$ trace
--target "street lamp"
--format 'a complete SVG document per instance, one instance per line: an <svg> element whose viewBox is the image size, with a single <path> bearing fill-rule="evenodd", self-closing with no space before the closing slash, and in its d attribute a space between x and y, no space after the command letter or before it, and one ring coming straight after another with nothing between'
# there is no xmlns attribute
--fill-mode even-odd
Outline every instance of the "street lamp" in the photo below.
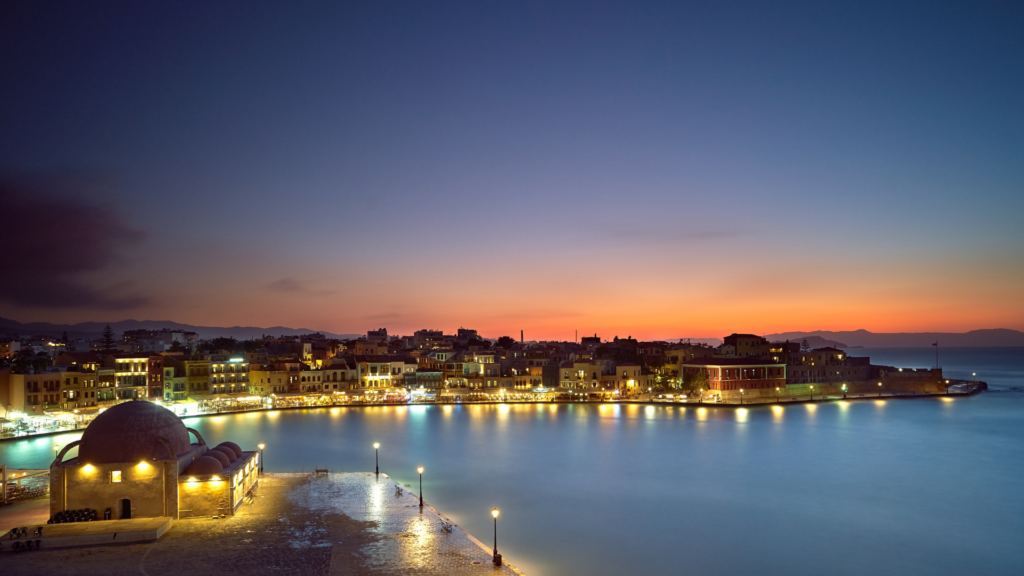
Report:
<svg viewBox="0 0 1024 576"><path fill-rule="evenodd" d="M879 389L879 391L878 396L881 397L882 387L882 383L880 382L878 383Z"/></svg>
<svg viewBox="0 0 1024 576"><path fill-rule="evenodd" d="M499 510L496 508L492 509L491 513L494 519L494 539L493 562L494 566L501 566L502 562L501 556L498 552L497 547L497 519L499 515Z"/></svg>
<svg viewBox="0 0 1024 576"><path fill-rule="evenodd" d="M740 390L741 396L741 406L743 403L743 398L745 393L744 389L741 388Z"/></svg>
<svg viewBox="0 0 1024 576"><path fill-rule="evenodd" d="M702 405L703 399L703 390L701 387L699 390L700 394L699 403L701 403Z"/></svg>
<svg viewBox="0 0 1024 576"><path fill-rule="evenodd" d="M374 443L375 455L375 474L379 476L379 449L380 443Z"/></svg>
<svg viewBox="0 0 1024 576"><path fill-rule="evenodd" d="M847 397L847 385L845 384L842 385L843 394L843 398L846 399Z"/></svg>
<svg viewBox="0 0 1024 576"><path fill-rule="evenodd" d="M57 457L60 449L60 446L58 445L54 445L53 450L54 448L55 456L55 461Z"/></svg>
<svg viewBox="0 0 1024 576"><path fill-rule="evenodd" d="M257 445L260 451L260 466L259 470L260 474L262 474L264 470L264 460L263 451L265 447L265 444L261 443Z"/></svg>
<svg viewBox="0 0 1024 576"><path fill-rule="evenodd" d="M422 466L417 468L419 475L419 505L422 510L423 504L424 506L422 495L422 476L424 469Z"/></svg>
<svg viewBox="0 0 1024 576"><path fill-rule="evenodd" d="M814 386L812 385L810 385L810 398L813 402L813 392Z"/></svg>
<svg viewBox="0 0 1024 576"><path fill-rule="evenodd" d="M780 388L778 387L776 387L777 397L777 403L779 403L779 396Z"/></svg>
<svg viewBox="0 0 1024 576"><path fill-rule="evenodd" d="M649 387L649 402L653 402L653 399L652 388Z"/></svg>

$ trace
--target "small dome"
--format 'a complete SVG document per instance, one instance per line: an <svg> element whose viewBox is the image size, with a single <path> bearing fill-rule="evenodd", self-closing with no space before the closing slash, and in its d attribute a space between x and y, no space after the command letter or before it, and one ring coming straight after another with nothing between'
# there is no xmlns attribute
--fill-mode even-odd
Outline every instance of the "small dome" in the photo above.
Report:
<svg viewBox="0 0 1024 576"><path fill-rule="evenodd" d="M228 447L232 449L235 453L235 458L242 457L242 451L240 447L236 444L232 442L226 441L218 445L218 447Z"/></svg>
<svg viewBox="0 0 1024 576"><path fill-rule="evenodd" d="M226 467L230 465L231 461L223 452L216 450L210 450L203 454L204 457L212 457L220 461L223 467Z"/></svg>
<svg viewBox="0 0 1024 576"><path fill-rule="evenodd" d="M175 458L186 454L191 450L189 434L184 424L172 411L147 401L129 401L110 407L96 417L84 431L79 448L79 461L91 464L137 462L146 460ZM165 439L174 453L169 455L164 443L157 438Z"/></svg>
<svg viewBox="0 0 1024 576"><path fill-rule="evenodd" d="M186 474L194 474L198 475L211 474L217 474L223 472L224 467L218 459L214 457L204 455L193 461L186 470Z"/></svg>
<svg viewBox="0 0 1024 576"><path fill-rule="evenodd" d="M237 458L237 456L231 448L223 446L219 446L210 450L210 452L218 452L222 454L228 458L229 462L234 462Z"/></svg>

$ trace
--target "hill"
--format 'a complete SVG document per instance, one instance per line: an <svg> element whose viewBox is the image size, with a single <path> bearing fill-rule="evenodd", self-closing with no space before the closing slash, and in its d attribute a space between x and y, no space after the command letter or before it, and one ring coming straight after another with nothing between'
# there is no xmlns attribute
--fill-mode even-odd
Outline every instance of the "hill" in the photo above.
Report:
<svg viewBox="0 0 1024 576"><path fill-rule="evenodd" d="M106 325L110 325L116 334L120 334L127 330L145 329L150 330L160 330L164 329L196 332L201 339L220 337L230 337L242 340L258 337L264 334L279 336L291 336L319 332L330 338L346 339L361 336L356 334L337 334L305 328L292 328L280 326L270 327L235 326L231 327L216 327L189 325L170 321L128 320L109 322L87 322L75 324L55 324L43 322L23 323L0 317L0 335L12 336L19 335L42 335L60 337L65 331L70 339L82 338L89 339L98 337Z"/></svg>
<svg viewBox="0 0 1024 576"><path fill-rule="evenodd" d="M935 342L944 347L1024 347L1024 332L1010 329L987 329L975 330L964 333L947 333L933 332L911 333L874 333L862 329L854 331L828 331L790 332L766 335L770 341L780 341L784 340L797 341L814 337L844 343L835 347L873 347L877 348L890 347L929 347Z"/></svg>

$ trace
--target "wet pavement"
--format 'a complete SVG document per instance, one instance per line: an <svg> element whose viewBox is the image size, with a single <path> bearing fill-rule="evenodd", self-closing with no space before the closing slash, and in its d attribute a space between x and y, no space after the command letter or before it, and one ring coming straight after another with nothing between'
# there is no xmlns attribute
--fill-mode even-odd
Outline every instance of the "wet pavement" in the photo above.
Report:
<svg viewBox="0 0 1024 576"><path fill-rule="evenodd" d="M218 519L203 518L178 520L159 542L45 550L14 554L4 549L0 563L5 574L133 575L156 576L187 573L191 576L244 574L315 575L350 575L519 574L507 564L499 568L491 565L491 551L457 526L450 533L440 530L440 515L426 505L421 515L417 498L409 493L396 496L395 483L384 474L337 473L318 476L306 474L268 474L261 478L256 503L244 505L236 516Z"/></svg>
<svg viewBox="0 0 1024 576"><path fill-rule="evenodd" d="M367 473L339 473L315 478L289 494L289 501L310 511L337 511L358 522L372 523L365 531L373 537L354 554L338 549L332 557L331 575L357 573L359 567L371 574L522 574L507 564L499 568L493 566L490 549L457 526L448 531L442 529L442 516L427 503L421 511L418 498L410 489L399 495L394 481L385 474L378 476ZM326 535L320 535L320 541L327 543Z"/></svg>

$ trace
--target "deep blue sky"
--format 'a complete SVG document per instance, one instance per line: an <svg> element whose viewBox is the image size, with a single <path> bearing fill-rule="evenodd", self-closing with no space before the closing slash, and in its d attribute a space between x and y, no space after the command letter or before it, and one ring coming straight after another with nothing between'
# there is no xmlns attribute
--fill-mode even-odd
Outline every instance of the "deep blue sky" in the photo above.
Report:
<svg viewBox="0 0 1024 576"><path fill-rule="evenodd" d="M25 297L48 278L34 269L16 289L0 293L0 315L25 320L164 318L203 324L297 324L341 333L385 324L396 331L472 324L492 336L526 327L538 337L571 337L572 330L630 332L653 337L816 328L895 330L1024 327L1024 4L918 2L529 3L480 1L463 3L6 3L0 14L0 159L10 211L25 233L68 234L64 243L103 259L60 276L61 288L45 298ZM41 197L108 214L96 227L123 231L117 242L76 242L83 230L46 223ZM17 246L47 260L31 239Z"/></svg>

